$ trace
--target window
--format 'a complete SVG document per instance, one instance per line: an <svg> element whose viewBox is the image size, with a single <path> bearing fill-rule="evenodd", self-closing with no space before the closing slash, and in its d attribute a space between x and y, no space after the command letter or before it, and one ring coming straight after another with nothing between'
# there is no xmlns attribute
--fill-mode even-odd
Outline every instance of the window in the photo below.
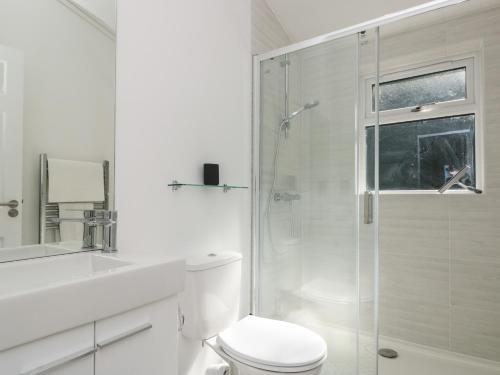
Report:
<svg viewBox="0 0 500 375"><path fill-rule="evenodd" d="M433 73L386 82L380 84L380 103L379 108L382 111L426 105L466 99L466 67ZM375 110L375 96L372 94L372 105L373 111ZM376 87L372 85L372 93Z"/></svg>
<svg viewBox="0 0 500 375"><path fill-rule="evenodd" d="M401 71L382 76L379 88L380 130L379 139L379 183L381 191L435 191L452 177L455 172L467 165L471 166L471 172L461 180L466 185L477 187L478 181L479 164L477 158L477 126L479 115L474 90L474 58L430 65L410 70ZM366 85L367 89L366 117L364 138L366 158L366 188L371 191L374 187L374 139L375 83L368 80ZM461 189L457 185L452 189Z"/></svg>

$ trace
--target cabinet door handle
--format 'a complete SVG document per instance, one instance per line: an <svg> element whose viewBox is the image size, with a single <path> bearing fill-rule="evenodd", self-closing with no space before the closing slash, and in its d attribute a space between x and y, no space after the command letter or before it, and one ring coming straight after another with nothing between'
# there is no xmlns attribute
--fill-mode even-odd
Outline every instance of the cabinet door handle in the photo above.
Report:
<svg viewBox="0 0 500 375"><path fill-rule="evenodd" d="M117 342L125 339L150 329L153 327L151 323L146 323L131 329L109 338L96 343L97 349L102 349Z"/></svg>
<svg viewBox="0 0 500 375"><path fill-rule="evenodd" d="M37 367L28 370L24 370L19 373L21 375L41 375L46 374L54 369L67 364L74 361L78 360L93 354L96 352L96 348L92 346L92 347L85 348L53 361Z"/></svg>

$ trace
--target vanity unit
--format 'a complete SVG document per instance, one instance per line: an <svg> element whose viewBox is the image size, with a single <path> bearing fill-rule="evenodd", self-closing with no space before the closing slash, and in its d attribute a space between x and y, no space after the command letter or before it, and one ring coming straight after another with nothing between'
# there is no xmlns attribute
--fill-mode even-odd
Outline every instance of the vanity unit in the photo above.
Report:
<svg viewBox="0 0 500 375"><path fill-rule="evenodd" d="M97 252L89 252L0 264L0 374L5 375L76 375L173 374L177 372L177 353L178 311L177 295L184 287L184 262L178 259L128 258L122 254L104 255Z"/></svg>

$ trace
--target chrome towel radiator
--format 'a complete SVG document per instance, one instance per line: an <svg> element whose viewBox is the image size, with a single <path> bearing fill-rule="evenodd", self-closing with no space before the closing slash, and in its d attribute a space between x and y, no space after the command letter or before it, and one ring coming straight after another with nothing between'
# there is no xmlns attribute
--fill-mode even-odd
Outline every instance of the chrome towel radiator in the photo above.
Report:
<svg viewBox="0 0 500 375"><path fill-rule="evenodd" d="M39 212L39 243L42 244L46 243L47 231L54 231L55 234L59 229L59 223L53 219L59 219L59 205L55 202L48 202L49 177L48 168L48 161L47 154L40 154L40 177ZM93 203L95 210L109 210L109 161L103 161L104 193L105 200L101 202L78 202L81 203Z"/></svg>

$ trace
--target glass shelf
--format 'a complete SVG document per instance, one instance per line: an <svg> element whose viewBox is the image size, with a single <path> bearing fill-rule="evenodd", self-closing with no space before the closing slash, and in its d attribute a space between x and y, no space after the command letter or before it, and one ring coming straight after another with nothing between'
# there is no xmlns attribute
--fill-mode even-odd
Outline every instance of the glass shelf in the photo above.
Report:
<svg viewBox="0 0 500 375"><path fill-rule="evenodd" d="M225 192L226 192L232 189L248 189L248 187L246 186L226 185L228 184L218 185L213 185L197 184L185 183L181 183L175 180L171 183L167 185L172 188L172 191L175 191L179 189L184 186L188 187L203 188L210 188L221 189Z"/></svg>

